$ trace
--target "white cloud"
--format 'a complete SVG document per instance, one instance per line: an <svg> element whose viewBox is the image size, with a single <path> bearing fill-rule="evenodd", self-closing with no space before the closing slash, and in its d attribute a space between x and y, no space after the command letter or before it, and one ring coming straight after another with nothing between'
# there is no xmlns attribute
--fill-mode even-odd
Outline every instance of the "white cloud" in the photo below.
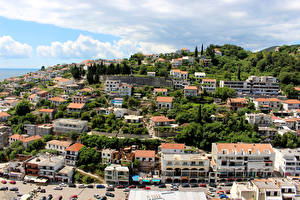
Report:
<svg viewBox="0 0 300 200"><path fill-rule="evenodd" d="M0 37L0 58L23 58L30 57L32 52L32 47L29 45L24 43L24 44L14 40L11 36L4 36Z"/></svg>
<svg viewBox="0 0 300 200"><path fill-rule="evenodd" d="M60 58L76 58L80 59L85 58L118 58L127 57L134 53L138 52L149 53L154 53L174 51L176 49L170 46L145 42L138 42L122 39L113 43L103 42L94 39L88 36L80 35L75 41L57 42L52 42L50 46L37 46L37 53L41 56L45 57Z"/></svg>
<svg viewBox="0 0 300 200"><path fill-rule="evenodd" d="M8 1L4 0L0 0L0 15L9 18L56 25L56 26L112 35L120 37L121 40L138 41L146 43L176 46L176 48L187 47L193 48L196 45L215 43L220 44L228 43L243 44L250 48L255 49L283 43L289 43L300 40L299 18L300 4L293 0L272 0L272 4L268 1L254 0L219 0L215 1L207 0L191 0L187 1L181 0L112 0L108 1L90 0L68 0L64 1L58 0L12 0ZM77 47L67 47L72 50ZM293 33L293 37L288 37L291 33ZM287 26L292 23L295 26ZM101 44L100 46L104 46L109 44ZM52 43L51 48L56 45ZM64 53L64 48L60 50ZM110 44L113 46L117 44Z"/></svg>

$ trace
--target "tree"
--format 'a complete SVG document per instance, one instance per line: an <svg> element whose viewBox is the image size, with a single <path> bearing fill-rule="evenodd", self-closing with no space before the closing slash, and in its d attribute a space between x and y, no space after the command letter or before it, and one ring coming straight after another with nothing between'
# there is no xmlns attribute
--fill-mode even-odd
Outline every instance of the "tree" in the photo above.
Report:
<svg viewBox="0 0 300 200"><path fill-rule="evenodd" d="M50 122L50 118L49 114L45 114L44 116L43 114L43 119L44 123L46 123Z"/></svg>
<svg viewBox="0 0 300 200"><path fill-rule="evenodd" d="M15 111L16 115L23 116L27 114L28 113L30 113L30 105L28 101L23 100L17 104L15 108Z"/></svg>
<svg viewBox="0 0 300 200"><path fill-rule="evenodd" d="M228 99L226 98L231 98L235 96L236 92L234 89L227 87L217 87L214 94L215 97L218 98L222 99L224 101Z"/></svg>
<svg viewBox="0 0 300 200"><path fill-rule="evenodd" d="M200 103L198 110L197 119L198 123L200 123L201 125L202 121L202 108L200 107L202 107Z"/></svg>
<svg viewBox="0 0 300 200"><path fill-rule="evenodd" d="M41 69L41 71L45 71L45 66L42 66Z"/></svg>
<svg viewBox="0 0 300 200"><path fill-rule="evenodd" d="M196 59L198 56L198 50L196 45L194 56Z"/></svg>
<svg viewBox="0 0 300 200"><path fill-rule="evenodd" d="M203 55L204 54L203 43L201 46L201 53L199 54Z"/></svg>
<svg viewBox="0 0 300 200"><path fill-rule="evenodd" d="M297 98L298 96L298 91L296 91L293 85L290 84L284 87L284 91L288 98Z"/></svg>
<svg viewBox="0 0 300 200"><path fill-rule="evenodd" d="M100 155L94 148L86 147L85 146L81 148L79 152L79 158L78 163L79 167L81 165L87 165L92 163L97 164L98 164L100 159Z"/></svg>
<svg viewBox="0 0 300 200"><path fill-rule="evenodd" d="M241 81L241 65L239 63L238 68L238 74L237 77L238 75L238 80Z"/></svg>

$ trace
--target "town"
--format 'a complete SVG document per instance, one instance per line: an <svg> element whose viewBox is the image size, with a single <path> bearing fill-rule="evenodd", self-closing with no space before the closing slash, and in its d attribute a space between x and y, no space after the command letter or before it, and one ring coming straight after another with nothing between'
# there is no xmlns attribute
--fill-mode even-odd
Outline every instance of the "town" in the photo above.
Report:
<svg viewBox="0 0 300 200"><path fill-rule="evenodd" d="M210 199L273 200L300 199L300 101L299 62L300 48L286 46L278 47L271 51L264 51L253 53L233 45L209 46L204 50L203 44L200 51L196 46L195 51L184 48L172 53L146 55L138 52L127 59L107 59L85 60L79 63L61 64L46 67L42 66L40 70L16 77L3 80L0 85L0 122L0 176L0 199L100 199L140 200L145 199L178 199L203 200ZM280 65L275 61L282 57L292 60L293 65L282 71L267 67Z"/></svg>

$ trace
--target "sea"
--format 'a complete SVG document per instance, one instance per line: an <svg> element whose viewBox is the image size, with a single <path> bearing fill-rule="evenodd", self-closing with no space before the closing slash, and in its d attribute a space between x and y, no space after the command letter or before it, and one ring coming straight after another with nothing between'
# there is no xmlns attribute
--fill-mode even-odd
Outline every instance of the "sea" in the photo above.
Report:
<svg viewBox="0 0 300 200"><path fill-rule="evenodd" d="M37 71L40 69L34 68L0 68L0 81L1 81L7 78L18 76L24 75L28 73Z"/></svg>

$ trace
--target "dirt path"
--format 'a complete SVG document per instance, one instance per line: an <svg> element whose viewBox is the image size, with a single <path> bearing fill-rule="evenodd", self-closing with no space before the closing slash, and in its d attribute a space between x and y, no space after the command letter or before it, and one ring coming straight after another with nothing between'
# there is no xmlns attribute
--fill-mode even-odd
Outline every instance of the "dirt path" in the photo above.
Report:
<svg viewBox="0 0 300 200"><path fill-rule="evenodd" d="M86 172L80 169L76 168L76 171L80 172L81 174L89 176L100 181L100 183L104 183L105 182L103 178L99 176Z"/></svg>

